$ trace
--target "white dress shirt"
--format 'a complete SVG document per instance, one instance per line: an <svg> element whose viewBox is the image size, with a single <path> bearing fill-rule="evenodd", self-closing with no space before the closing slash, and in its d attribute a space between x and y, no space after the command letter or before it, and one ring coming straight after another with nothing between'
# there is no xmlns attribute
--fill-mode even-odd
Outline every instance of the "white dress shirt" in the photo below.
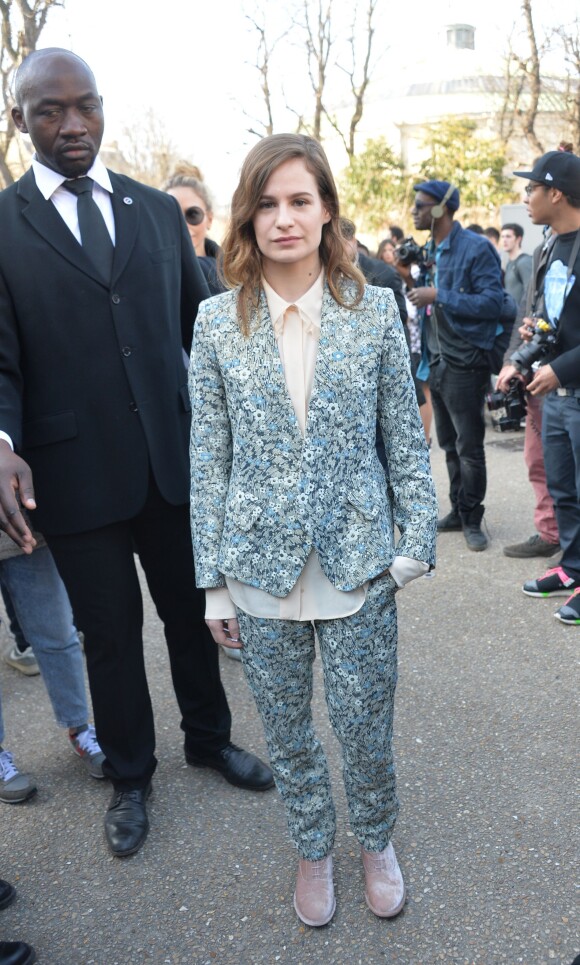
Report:
<svg viewBox="0 0 580 965"><path fill-rule="evenodd" d="M316 551L312 549L297 582L286 597L280 598L236 580L226 575L226 588L206 589L206 619L228 619L236 615L236 607L254 616L272 619L307 621L318 619L338 619L357 612L366 600L367 583L350 591L339 590L330 581L320 566ZM300 429L304 436L309 401L312 391L320 331L324 277L323 271L308 291L293 303L285 302L263 278L262 283L277 342L286 383ZM392 564L391 573L400 586L427 571L427 564L399 556ZM395 562L401 560L402 583L397 579Z"/></svg>
<svg viewBox="0 0 580 965"><path fill-rule="evenodd" d="M77 196L63 187L64 182L68 179L63 175L47 167L33 157L32 167L37 186L43 196L52 202L80 245L82 244L78 220L77 207ZM111 198L113 191L108 171L98 156L86 176L93 178L93 199L98 206L102 214L113 244L115 244L115 226Z"/></svg>

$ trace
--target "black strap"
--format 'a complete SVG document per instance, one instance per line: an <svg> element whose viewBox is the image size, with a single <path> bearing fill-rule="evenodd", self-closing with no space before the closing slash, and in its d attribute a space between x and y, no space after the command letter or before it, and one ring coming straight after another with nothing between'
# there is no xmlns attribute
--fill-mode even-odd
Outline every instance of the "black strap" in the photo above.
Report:
<svg viewBox="0 0 580 965"><path fill-rule="evenodd" d="M104 281L109 284L111 277L114 251L114 247L100 208L93 199L92 191L94 180L84 175L83 177L63 182L63 186L69 191L77 196L77 212L82 245L88 256L101 275Z"/></svg>

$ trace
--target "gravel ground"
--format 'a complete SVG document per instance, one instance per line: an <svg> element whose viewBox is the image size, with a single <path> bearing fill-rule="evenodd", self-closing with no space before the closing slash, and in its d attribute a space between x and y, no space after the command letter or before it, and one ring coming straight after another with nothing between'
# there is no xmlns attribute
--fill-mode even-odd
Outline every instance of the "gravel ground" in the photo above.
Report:
<svg viewBox="0 0 580 965"><path fill-rule="evenodd" d="M40 791L34 800L18 806L0 805L2 824L0 874L18 886L18 902L0 914L1 938L27 940L36 946L40 965L254 965L279 962L291 965L433 965L440 963L463 965L569 965L580 950L574 889L578 866L577 799L578 717L577 713L579 628L563 626L553 619L554 601L529 599L520 592L522 580L543 573L543 561L508 560L500 547L532 534L532 495L523 465L521 436L487 434L489 474L488 526L492 544L486 553L469 553L460 533L440 537L437 578L419 581L400 594L400 672L395 733L401 812L393 838L409 891L404 912L394 921L378 921L365 906L358 846L348 827L338 748L326 720L318 665L316 671L315 710L334 776L339 824L335 857L337 915L326 929L310 929L300 924L292 908L295 862L277 792L258 795L233 789L215 773L186 767L160 624L147 597L145 634L148 669L156 715L159 764L150 805L151 832L142 852L122 862L108 854L101 825L111 788L88 778L54 723L41 679L23 677L0 662L7 745L21 767L35 774ZM233 740L265 756L264 737L239 664L222 657L222 672L234 714ZM443 512L447 512L447 480L442 454L434 447L433 465Z"/></svg>

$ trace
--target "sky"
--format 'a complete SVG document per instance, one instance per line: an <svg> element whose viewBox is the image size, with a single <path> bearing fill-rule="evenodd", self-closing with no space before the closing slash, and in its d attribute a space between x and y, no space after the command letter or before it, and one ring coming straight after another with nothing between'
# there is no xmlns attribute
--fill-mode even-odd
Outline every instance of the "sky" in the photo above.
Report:
<svg viewBox="0 0 580 965"><path fill-rule="evenodd" d="M244 155L256 139L247 129L252 126L252 118L261 112L257 72L252 66L257 44L244 13L256 11L255 0L163 0L160 4L138 0L64 0L64 7L51 10L39 46L62 46L75 51L91 65L104 100L106 121L105 142L120 140L125 127L133 125L151 107L163 122L168 135L182 156L198 164L217 201L224 203L231 196ZM519 0L452 1L414 0L407 18L401 16L402 6L379 0L375 49L381 56L374 75L375 90L392 83L432 48L433 39L446 23L472 23L476 28L476 47L489 52L490 64L496 63L520 9ZM288 49L284 60L273 61L275 80L283 79L285 99L298 104L307 82L299 48ZM283 32L293 0L268 0L266 9L272 37ZM347 37L348 20L343 11L352 10L353 2L334 0L340 37ZM559 11L563 23L575 15L574 0L560 0ZM295 117L281 109L284 126L293 130ZM536 0L539 22L546 5Z"/></svg>

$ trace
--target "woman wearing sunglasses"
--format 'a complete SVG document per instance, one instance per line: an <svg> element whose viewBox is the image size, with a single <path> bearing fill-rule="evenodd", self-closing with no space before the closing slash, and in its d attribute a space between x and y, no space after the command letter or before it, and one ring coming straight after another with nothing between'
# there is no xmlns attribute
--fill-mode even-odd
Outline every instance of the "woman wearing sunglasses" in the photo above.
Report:
<svg viewBox="0 0 580 965"><path fill-rule="evenodd" d="M218 262L221 252L219 245L207 236L213 221L213 209L211 196L204 182L193 174L180 172L173 175L164 186L165 192L175 197L180 206L187 224L192 243L209 286L211 294L219 294L225 290L218 277ZM199 173L197 168L192 168L192 172Z"/></svg>
<svg viewBox="0 0 580 965"><path fill-rule="evenodd" d="M311 705L315 634L319 641L330 720L341 745L351 827L361 846L367 904L380 918L396 916L406 901L404 884L391 841L398 808L392 751L393 704L397 672L397 632L395 590L427 571L434 561L436 506L428 455L414 392L404 334L392 291L368 286L350 258L340 230L337 192L326 157L319 143L307 136L282 134L263 138L247 156L232 203L230 225L224 243L224 274L233 290L201 304L196 323L190 370L192 409L192 524L198 586L206 588L206 621L216 642L241 650L243 667L263 722L276 782L285 806L290 834L299 855L294 905L300 920L313 927L327 924L335 913L332 854L335 832L335 813L326 758L313 729ZM389 464L389 483L375 453L376 415L380 422Z"/></svg>

